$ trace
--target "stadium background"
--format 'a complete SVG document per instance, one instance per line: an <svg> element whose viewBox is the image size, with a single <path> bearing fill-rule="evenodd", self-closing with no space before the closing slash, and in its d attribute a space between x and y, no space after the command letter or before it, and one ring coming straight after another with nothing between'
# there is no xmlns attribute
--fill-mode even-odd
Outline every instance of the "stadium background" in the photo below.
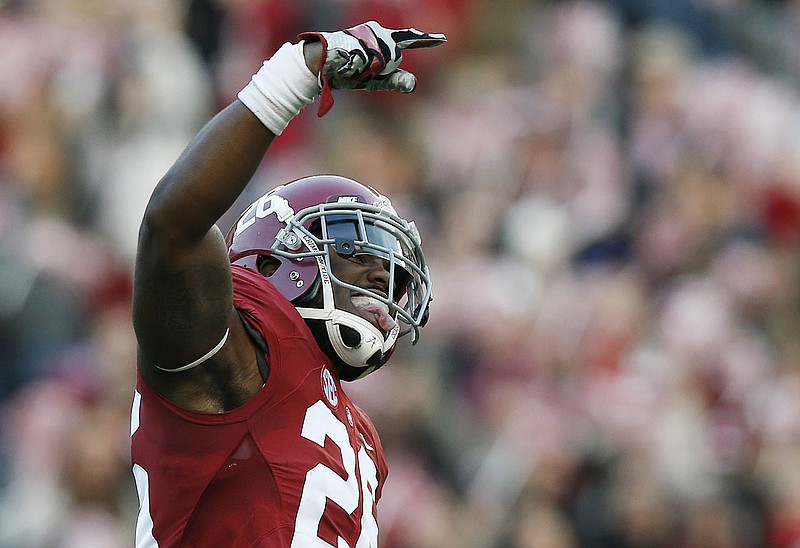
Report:
<svg viewBox="0 0 800 548"><path fill-rule="evenodd" d="M132 545L136 500L128 459L128 416L133 387L135 348L129 317L130 273L140 215L154 184L205 119L232 99L266 55L299 31L338 28L375 17L387 26L412 26L449 35L448 46L406 55L421 84L411 97L338 92L334 110L321 121L307 108L276 144L236 210L270 186L312 172L336 172L372 184L393 197L398 210L419 223L436 284L431 321L417 348L401 347L389 368L349 387L381 430L391 469L379 519L385 548L800 547L800 2L741 0L575 0L571 1L493 0L7 0L0 5L0 546L12 548L112 548Z"/></svg>

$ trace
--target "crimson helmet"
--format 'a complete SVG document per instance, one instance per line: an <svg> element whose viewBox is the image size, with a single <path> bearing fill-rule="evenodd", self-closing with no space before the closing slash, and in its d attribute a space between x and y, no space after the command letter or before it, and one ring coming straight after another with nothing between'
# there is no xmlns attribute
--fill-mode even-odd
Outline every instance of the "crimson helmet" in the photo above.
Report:
<svg viewBox="0 0 800 548"><path fill-rule="evenodd" d="M246 208L226 237L231 263L260 271L261 262L268 258L277 267L266 276L295 307L304 319L323 323L327 341L339 359L342 379L351 380L365 376L385 363L393 351L398 337L410 333L413 345L418 341L420 329L427 321L432 292L431 280L421 247L421 240L415 224L398 216L389 199L351 179L332 175L318 175L300 179L273 189ZM336 277L331 268L330 252L346 257L361 253L376 255L384 260L389 274L388 295L352 285ZM394 319L393 326L385 333L364 318L336 307L332 285L342 286L355 293L360 310L378 310ZM321 291L321 308L309 301Z"/></svg>

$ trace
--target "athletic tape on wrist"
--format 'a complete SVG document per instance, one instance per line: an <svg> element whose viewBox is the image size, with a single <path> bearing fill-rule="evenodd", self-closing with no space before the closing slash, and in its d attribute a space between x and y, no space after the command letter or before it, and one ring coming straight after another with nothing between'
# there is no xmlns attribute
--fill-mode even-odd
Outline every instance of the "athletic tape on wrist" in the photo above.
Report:
<svg viewBox="0 0 800 548"><path fill-rule="evenodd" d="M303 53L303 41L296 44L284 43L271 58L265 61L262 66L253 76L251 80L238 94L239 100L253 112L266 127L276 135L280 135L294 116L298 114L302 108L313 101L320 90L318 78L307 67Z"/></svg>

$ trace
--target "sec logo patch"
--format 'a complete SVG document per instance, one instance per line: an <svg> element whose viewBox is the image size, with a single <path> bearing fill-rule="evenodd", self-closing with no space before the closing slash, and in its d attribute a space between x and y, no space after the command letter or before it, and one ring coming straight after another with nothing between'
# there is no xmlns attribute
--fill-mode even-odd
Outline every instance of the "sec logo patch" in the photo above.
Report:
<svg viewBox="0 0 800 548"><path fill-rule="evenodd" d="M332 374L327 367L323 367L321 373L321 388L327 402L331 408L336 409L339 403L338 390L337 386Z"/></svg>

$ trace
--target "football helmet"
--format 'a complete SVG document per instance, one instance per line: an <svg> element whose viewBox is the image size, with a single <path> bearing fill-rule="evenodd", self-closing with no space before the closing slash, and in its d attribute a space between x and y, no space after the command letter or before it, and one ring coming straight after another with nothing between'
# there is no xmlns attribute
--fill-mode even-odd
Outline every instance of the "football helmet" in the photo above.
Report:
<svg viewBox="0 0 800 548"><path fill-rule="evenodd" d="M338 360L342 380L352 380L363 377L380 367L388 360L400 336L410 333L412 345L418 341L420 329L427 321L432 294L430 275L421 247L421 240L415 224L400 217L385 196L349 178L331 175L318 175L300 179L272 189L247 207L231 228L226 238L231 263L259 271L270 280L312 326L325 326L314 333L324 333L323 349L331 348ZM332 268L331 256L334 252L345 259L364 253L379 257L388 273L388 289L385 294L374 288L359 287L337 277ZM379 318L381 329L360 315L341 309L334 300L334 285L346 288L352 295L352 307ZM269 268L262 268L265 261L269 262Z"/></svg>

